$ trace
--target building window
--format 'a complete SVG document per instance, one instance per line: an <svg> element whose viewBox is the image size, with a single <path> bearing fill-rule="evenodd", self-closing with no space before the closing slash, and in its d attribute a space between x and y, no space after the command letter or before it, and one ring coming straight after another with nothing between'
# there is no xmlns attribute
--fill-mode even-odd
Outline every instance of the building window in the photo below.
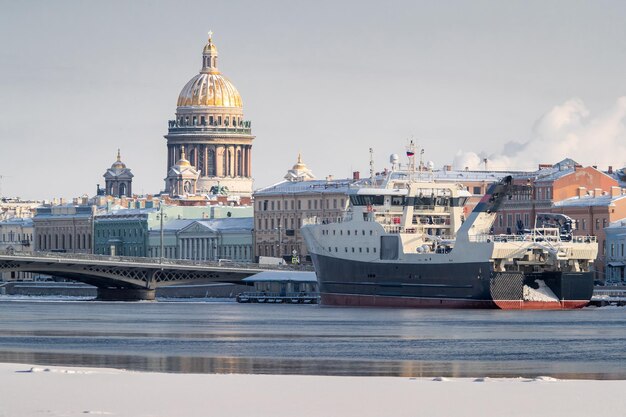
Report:
<svg viewBox="0 0 626 417"><path fill-rule="evenodd" d="M582 230L586 230L586 219L582 219Z"/></svg>
<svg viewBox="0 0 626 417"><path fill-rule="evenodd" d="M478 195L481 194L481 187L479 186L474 186L473 189L473 193L474 195Z"/></svg>
<svg viewBox="0 0 626 417"><path fill-rule="evenodd" d="M337 207L337 199L333 199L333 208L336 209Z"/></svg>
<svg viewBox="0 0 626 417"><path fill-rule="evenodd" d="M501 214L499 214L498 219L498 223L499 227L503 227L503 215Z"/></svg>
<svg viewBox="0 0 626 417"><path fill-rule="evenodd" d="M600 228L600 219L598 218L594 219L596 220L595 224L596 230L599 230Z"/></svg>
<svg viewBox="0 0 626 417"><path fill-rule="evenodd" d="M298 210L301 210L301 202L302 201L298 200L297 205Z"/></svg>
<svg viewBox="0 0 626 417"><path fill-rule="evenodd" d="M513 217L512 214L507 214L507 227L512 227L512 226L513 220L512 222Z"/></svg>
<svg viewBox="0 0 626 417"><path fill-rule="evenodd" d="M277 203L277 210L281 211L279 210L281 210L281 203L279 200Z"/></svg>

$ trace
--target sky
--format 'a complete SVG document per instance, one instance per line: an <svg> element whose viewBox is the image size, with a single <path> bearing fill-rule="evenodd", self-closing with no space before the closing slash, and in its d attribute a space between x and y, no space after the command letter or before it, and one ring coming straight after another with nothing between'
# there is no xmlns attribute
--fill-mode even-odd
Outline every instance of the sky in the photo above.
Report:
<svg viewBox="0 0 626 417"><path fill-rule="evenodd" d="M488 158L489 169L535 169L538 163L554 163L568 156L585 165L624 167L626 159L626 2L620 1L364 1L62 1L0 1L0 195L36 199L93 195L120 147L123 160L135 175L133 188L136 193L156 193L164 188L167 122L174 117L179 90L200 70L202 49L210 29L220 54L219 69L233 82L243 97L245 118L252 121L254 188L279 182L301 153L304 161L318 178L351 176L354 170L369 171L369 148L373 148L376 170L389 166L389 154L403 154L408 139L413 138L437 168L449 163L458 168L484 169L483 159Z"/></svg>

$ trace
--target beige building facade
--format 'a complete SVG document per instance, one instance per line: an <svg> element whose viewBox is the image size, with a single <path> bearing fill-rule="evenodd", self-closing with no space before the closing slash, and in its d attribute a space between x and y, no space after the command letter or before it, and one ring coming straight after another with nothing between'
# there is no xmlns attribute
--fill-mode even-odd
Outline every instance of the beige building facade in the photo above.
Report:
<svg viewBox="0 0 626 417"><path fill-rule="evenodd" d="M0 253L4 254L8 254L16 252L33 252L33 235L34 231L32 218L13 218L4 221L0 221ZM10 272L0 272L0 278L2 281L21 280L28 280L32 279L32 274L26 272L12 271Z"/></svg>
<svg viewBox="0 0 626 417"><path fill-rule="evenodd" d="M304 240L299 232L304 220L310 217L316 217L322 221L332 222L340 220L347 206L348 199L346 194L353 180L334 180L330 178L323 180L316 180L312 173L302 161L299 155L297 162L285 176L285 180L275 185L257 190L254 194L254 247L256 256L280 257L290 261L296 256L301 262L310 261Z"/></svg>
<svg viewBox="0 0 626 417"><path fill-rule="evenodd" d="M96 211L96 207L88 205L83 206L63 205L64 206L41 207L37 209L37 213L33 219L34 231L34 245L35 251L41 251L75 253L92 253L92 247L93 221Z"/></svg>

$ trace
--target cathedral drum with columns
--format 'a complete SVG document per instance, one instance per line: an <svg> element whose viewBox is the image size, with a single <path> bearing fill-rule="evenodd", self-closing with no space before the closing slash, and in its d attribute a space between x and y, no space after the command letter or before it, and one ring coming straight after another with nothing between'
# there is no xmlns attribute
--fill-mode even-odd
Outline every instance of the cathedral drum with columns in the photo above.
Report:
<svg viewBox="0 0 626 417"><path fill-rule="evenodd" d="M248 196L252 195L251 154L252 142L254 137L251 133L251 121L244 121L242 98L235 87L218 69L217 63L218 53L210 32L208 41L203 50L202 68L199 74L194 77L183 87L177 102L176 119L169 121L168 133L165 137L167 141L167 166L166 191L172 195L180 195L180 188L172 185L178 183L170 177L171 171L181 159L186 160L197 171L198 176L195 186L195 193L217 193L218 189L233 195ZM191 194L185 189L185 194Z"/></svg>

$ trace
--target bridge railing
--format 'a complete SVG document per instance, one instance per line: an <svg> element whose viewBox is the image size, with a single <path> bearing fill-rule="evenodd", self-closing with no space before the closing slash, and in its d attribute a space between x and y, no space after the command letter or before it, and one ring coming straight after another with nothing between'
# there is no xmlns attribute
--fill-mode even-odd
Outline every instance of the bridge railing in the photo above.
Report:
<svg viewBox="0 0 626 417"><path fill-rule="evenodd" d="M186 260L165 258L161 259L157 258L101 255L91 254L49 252L24 252L13 251L5 254L13 257L42 258L74 260L101 261L128 263L145 264L172 266L188 266L227 267L239 269L254 269L275 270L298 271L313 271L312 266L304 265L276 265L260 264L245 262L239 262L228 260L211 261L191 260Z"/></svg>

